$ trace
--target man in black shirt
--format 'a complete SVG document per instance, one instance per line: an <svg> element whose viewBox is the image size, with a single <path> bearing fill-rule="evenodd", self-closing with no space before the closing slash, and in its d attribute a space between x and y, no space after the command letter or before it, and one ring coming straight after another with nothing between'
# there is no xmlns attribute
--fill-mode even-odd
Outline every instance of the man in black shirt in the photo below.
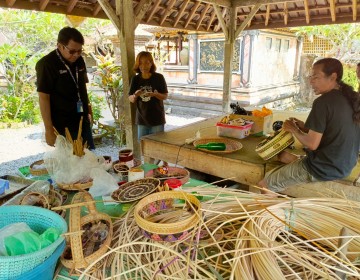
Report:
<svg viewBox="0 0 360 280"><path fill-rule="evenodd" d="M85 63L81 56L84 43L84 39L81 33L77 29L69 27L62 28L58 35L57 49L40 59L36 65L37 81L37 88L41 113L45 127L45 137L48 145L53 146L56 139L54 128L61 134L65 136L65 128L67 127L73 139L77 138L80 120L83 115L82 135L83 141L87 143L90 150L95 148L90 125L91 119L89 112L89 103L86 85L88 81L87 73Z"/></svg>

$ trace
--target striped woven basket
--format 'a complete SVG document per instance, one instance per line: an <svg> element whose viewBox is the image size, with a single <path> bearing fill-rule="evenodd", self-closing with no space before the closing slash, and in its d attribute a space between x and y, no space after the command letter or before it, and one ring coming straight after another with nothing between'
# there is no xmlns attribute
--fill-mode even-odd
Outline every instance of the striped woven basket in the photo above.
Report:
<svg viewBox="0 0 360 280"><path fill-rule="evenodd" d="M269 137L258 144L255 150L258 154L261 157L265 160L269 160L270 159L288 147L293 144L295 140L292 134L292 133L281 130L280 132L273 137L269 138Z"/></svg>

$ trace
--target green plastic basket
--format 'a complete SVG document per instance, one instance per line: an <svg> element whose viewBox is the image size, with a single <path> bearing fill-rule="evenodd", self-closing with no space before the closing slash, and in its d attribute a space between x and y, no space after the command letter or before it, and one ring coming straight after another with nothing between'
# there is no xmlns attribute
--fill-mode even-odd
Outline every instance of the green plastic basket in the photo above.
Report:
<svg viewBox="0 0 360 280"><path fill-rule="evenodd" d="M50 227L57 228L63 233L67 232L67 225L65 220L61 216L54 212L43 208L32 206L13 205L9 206L0 206L0 229L12 223L25 222L31 229L40 234ZM57 248L64 240L64 239L61 235L56 241L47 247L39 251L27 254L15 256L0 256L0 280L7 279L12 279L16 278L22 274L33 269L44 262L48 258L52 255Z"/></svg>

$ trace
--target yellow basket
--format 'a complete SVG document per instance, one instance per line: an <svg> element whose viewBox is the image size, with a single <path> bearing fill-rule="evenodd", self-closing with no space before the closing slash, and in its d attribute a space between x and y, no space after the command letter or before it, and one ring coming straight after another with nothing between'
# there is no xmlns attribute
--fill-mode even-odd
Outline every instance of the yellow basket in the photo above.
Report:
<svg viewBox="0 0 360 280"><path fill-rule="evenodd" d="M159 241L174 241L187 239L190 235L190 231L197 225L200 220L201 214L201 202L194 196L182 191L165 191L161 192L155 193L148 196L139 201L135 208L134 213L135 220L137 224L142 230L144 235L149 238ZM158 222L153 222L148 219L151 215L156 213L173 207L173 202L180 199L185 201L187 208L192 214L191 216L177 222L164 223Z"/></svg>

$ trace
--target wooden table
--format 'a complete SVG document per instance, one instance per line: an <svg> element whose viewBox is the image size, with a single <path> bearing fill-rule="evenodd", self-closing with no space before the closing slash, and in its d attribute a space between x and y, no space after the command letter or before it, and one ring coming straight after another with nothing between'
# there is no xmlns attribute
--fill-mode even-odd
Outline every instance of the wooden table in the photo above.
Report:
<svg viewBox="0 0 360 280"><path fill-rule="evenodd" d="M223 178L227 178L240 183L248 185L254 185L262 179L266 170L280 164L280 163L274 160L266 162L255 152L255 148L258 143L264 139L264 137L249 136L243 139L230 138L238 141L244 146L240 150L230 154L205 152L197 149L192 145L185 144L186 139L195 137L195 133L199 130L202 137L217 137L217 129L215 125L222 117L216 117L191 124L180 128L165 132L144 136L141 140L141 147L145 162L149 162L150 158L156 158L188 168Z"/></svg>

